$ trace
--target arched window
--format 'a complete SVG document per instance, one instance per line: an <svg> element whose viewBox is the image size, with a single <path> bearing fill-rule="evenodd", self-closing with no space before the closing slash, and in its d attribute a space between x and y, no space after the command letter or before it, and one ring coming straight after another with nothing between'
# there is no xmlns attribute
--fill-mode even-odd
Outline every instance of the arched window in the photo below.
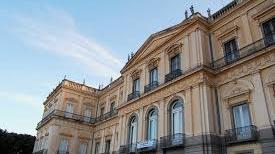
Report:
<svg viewBox="0 0 275 154"><path fill-rule="evenodd" d="M136 143L137 139L137 126L138 122L137 121L137 117L135 116L133 116L130 121L129 126L129 144L133 144Z"/></svg>
<svg viewBox="0 0 275 154"><path fill-rule="evenodd" d="M183 129L183 105L181 101L179 100L175 100L171 105L170 114L171 112L171 133L174 134L182 133Z"/></svg>
<svg viewBox="0 0 275 154"><path fill-rule="evenodd" d="M152 109L148 114L147 118L148 122L147 134L148 140L152 140L157 138L157 111L154 109Z"/></svg>

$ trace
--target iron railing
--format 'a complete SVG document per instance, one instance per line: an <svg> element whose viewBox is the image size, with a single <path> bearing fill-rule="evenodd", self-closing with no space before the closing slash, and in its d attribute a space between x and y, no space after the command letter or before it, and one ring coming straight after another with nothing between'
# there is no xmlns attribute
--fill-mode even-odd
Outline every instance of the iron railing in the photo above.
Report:
<svg viewBox="0 0 275 154"><path fill-rule="evenodd" d="M233 63L243 58L253 54L259 51L260 51L265 48L275 44L275 33L273 33L257 41L242 48L236 51L233 51L232 54L228 55L225 56L221 58L214 61L215 62L210 63L210 65L214 70L219 69L225 66Z"/></svg>
<svg viewBox="0 0 275 154"><path fill-rule="evenodd" d="M179 133L175 134L166 136L160 138L160 144L161 148L168 148L173 147L184 146L185 142L185 134Z"/></svg>
<svg viewBox="0 0 275 154"><path fill-rule="evenodd" d="M123 154L136 153L137 151L137 147L136 149L137 144L127 144L129 145L124 145L120 146L119 150L119 154Z"/></svg>
<svg viewBox="0 0 275 154"><path fill-rule="evenodd" d="M140 92L139 91L135 91L130 94L128 96L127 100L129 101L136 98L140 97Z"/></svg>
<svg viewBox="0 0 275 154"><path fill-rule="evenodd" d="M64 111L58 110L54 110L51 112L45 117L37 124L37 129L41 127L44 124L50 119L53 117L57 117L61 118L68 119L81 122L88 123L92 124L95 123L95 118L85 116L72 113Z"/></svg>
<svg viewBox="0 0 275 154"><path fill-rule="evenodd" d="M35 154L47 154L47 149L43 149L35 152L32 153Z"/></svg>
<svg viewBox="0 0 275 154"><path fill-rule="evenodd" d="M182 70L181 69L177 69L173 71L172 71L168 74L165 75L165 82L168 82L182 75Z"/></svg>
<svg viewBox="0 0 275 154"><path fill-rule="evenodd" d="M145 93L150 91L158 87L159 85L158 81L153 81L153 82L149 84L144 87L144 91Z"/></svg>
<svg viewBox="0 0 275 154"><path fill-rule="evenodd" d="M97 117L95 121L97 122L105 120L118 114L118 113L117 109L113 109L113 110L106 113Z"/></svg>
<svg viewBox="0 0 275 154"><path fill-rule="evenodd" d="M253 141L258 139L258 134L257 127L253 125L248 126L242 127L226 130L225 133L225 142L228 144L236 143L241 142L249 141Z"/></svg>
<svg viewBox="0 0 275 154"><path fill-rule="evenodd" d="M67 151L61 151L59 150L58 149L57 154L69 154L69 152Z"/></svg>
<svg viewBox="0 0 275 154"><path fill-rule="evenodd" d="M151 140L149 140L139 141L137 144L137 152L141 152L156 151L157 149L157 140L155 139Z"/></svg>

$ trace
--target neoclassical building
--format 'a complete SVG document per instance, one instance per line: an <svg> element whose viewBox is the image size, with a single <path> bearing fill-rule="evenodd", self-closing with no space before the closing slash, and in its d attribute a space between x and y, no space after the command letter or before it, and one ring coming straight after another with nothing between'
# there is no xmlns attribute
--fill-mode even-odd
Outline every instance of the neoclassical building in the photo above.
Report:
<svg viewBox="0 0 275 154"><path fill-rule="evenodd" d="M185 153L196 154L206 153L217 154L248 154L275 153L275 41L275 0L235 0L213 14L208 11L208 17L203 16L191 8L191 14L187 14L184 20L178 24L151 35L125 65L120 72L121 76L104 88L99 89L65 79L49 94L44 103L44 111L42 119L37 126L37 137L33 153L50 154L119 154L138 153L181 154Z"/></svg>

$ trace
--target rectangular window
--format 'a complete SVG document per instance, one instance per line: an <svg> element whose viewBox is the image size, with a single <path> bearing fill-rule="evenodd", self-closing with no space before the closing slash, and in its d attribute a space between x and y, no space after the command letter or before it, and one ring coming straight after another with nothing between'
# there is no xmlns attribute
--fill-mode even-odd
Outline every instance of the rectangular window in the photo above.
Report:
<svg viewBox="0 0 275 154"><path fill-rule="evenodd" d="M267 21L262 24L263 34L265 41L266 44L271 44L275 42L275 18L273 18Z"/></svg>
<svg viewBox="0 0 275 154"><path fill-rule="evenodd" d="M66 104L65 113L65 117L72 118L73 114L73 104L72 103L68 103Z"/></svg>
<svg viewBox="0 0 275 154"><path fill-rule="evenodd" d="M176 70L180 69L180 55L178 54L176 55L170 59L170 72L172 72Z"/></svg>
<svg viewBox="0 0 275 154"><path fill-rule="evenodd" d="M239 58L239 54L240 56L239 51L237 45L236 39L233 39L229 41L225 43L224 44L224 49L225 57L225 61L226 63L230 63Z"/></svg>
<svg viewBox="0 0 275 154"><path fill-rule="evenodd" d="M87 152L87 143L80 143L79 148L79 154L86 154Z"/></svg>
<svg viewBox="0 0 275 154"><path fill-rule="evenodd" d="M100 111L100 115L103 115L104 113L104 109L106 108L102 107L101 107Z"/></svg>
<svg viewBox="0 0 275 154"><path fill-rule="evenodd" d="M151 79L149 79L150 81L148 82L152 83L156 81L158 81L158 69L156 68L154 68L150 70L150 74L149 78Z"/></svg>
<svg viewBox="0 0 275 154"><path fill-rule="evenodd" d="M58 153L63 153L66 154L64 153L68 152L69 148L69 144L67 139L63 138L61 138L58 151L60 152Z"/></svg>
<svg viewBox="0 0 275 154"><path fill-rule="evenodd" d="M233 107L232 109L234 121L235 133L238 140L247 139L247 138L251 138L251 133L252 133L250 128L251 124L250 114L249 107L247 103L239 105Z"/></svg>
<svg viewBox="0 0 275 154"><path fill-rule="evenodd" d="M87 108L86 108L84 112L84 121L89 122L91 118L92 114L92 113L91 109Z"/></svg>
<svg viewBox="0 0 275 154"><path fill-rule="evenodd" d="M112 102L110 106L110 111L114 111L115 107L115 102Z"/></svg>
<svg viewBox="0 0 275 154"><path fill-rule="evenodd" d="M134 80L133 81L133 92L139 92L140 90L140 79L138 78Z"/></svg>
<svg viewBox="0 0 275 154"><path fill-rule="evenodd" d="M105 142L105 153L107 153L105 154L110 153L110 142L112 141L108 140Z"/></svg>
<svg viewBox="0 0 275 154"><path fill-rule="evenodd" d="M100 144L100 142L97 142L95 145L95 154L99 154Z"/></svg>

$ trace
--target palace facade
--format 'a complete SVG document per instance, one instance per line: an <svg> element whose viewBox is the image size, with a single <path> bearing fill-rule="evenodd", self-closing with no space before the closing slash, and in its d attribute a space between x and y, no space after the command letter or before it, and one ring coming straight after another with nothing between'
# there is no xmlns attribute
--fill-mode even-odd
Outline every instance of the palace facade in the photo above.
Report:
<svg viewBox="0 0 275 154"><path fill-rule="evenodd" d="M98 89L79 83L65 79L51 92L44 103L44 111L42 119L37 126L37 137L33 153L40 154L121 154L136 153L181 154L185 153L196 154L206 153L217 154L248 154L275 153L275 11L275 0L235 0L213 14L208 11L208 17L203 16L191 8L191 15L186 14L186 19L176 25L151 35L138 50L128 61L121 71L121 76L104 88Z"/></svg>

